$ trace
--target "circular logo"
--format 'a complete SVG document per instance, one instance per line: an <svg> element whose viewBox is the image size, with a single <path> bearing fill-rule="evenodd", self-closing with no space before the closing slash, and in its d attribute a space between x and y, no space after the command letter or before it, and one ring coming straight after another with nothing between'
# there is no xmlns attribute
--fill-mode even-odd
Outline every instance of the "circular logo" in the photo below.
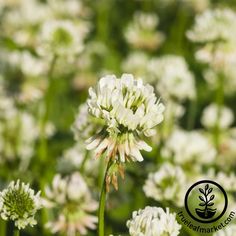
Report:
<svg viewBox="0 0 236 236"><path fill-rule="evenodd" d="M185 206L186 210L190 216L195 220L202 223L211 223L216 221L221 218L224 214L227 208L228 202L227 196L225 190L217 183L213 181L209 180L203 180L197 182L190 187L187 192L185 198Z"/></svg>

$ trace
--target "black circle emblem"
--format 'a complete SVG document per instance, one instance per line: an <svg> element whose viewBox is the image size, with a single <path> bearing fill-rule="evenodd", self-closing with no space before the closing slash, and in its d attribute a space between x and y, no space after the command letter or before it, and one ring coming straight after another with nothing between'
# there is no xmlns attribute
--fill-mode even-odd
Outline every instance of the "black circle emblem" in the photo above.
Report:
<svg viewBox="0 0 236 236"><path fill-rule="evenodd" d="M228 201L226 193L224 189L217 183L213 181L209 180L201 180L192 185L188 190L185 196L185 206L186 210L190 217L197 221L201 223L211 223L216 221L223 216L227 209Z"/></svg>

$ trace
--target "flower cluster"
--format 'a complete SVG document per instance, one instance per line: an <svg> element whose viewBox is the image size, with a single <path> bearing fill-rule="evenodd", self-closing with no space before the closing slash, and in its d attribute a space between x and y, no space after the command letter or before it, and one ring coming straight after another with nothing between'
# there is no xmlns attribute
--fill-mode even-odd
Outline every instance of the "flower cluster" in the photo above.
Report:
<svg viewBox="0 0 236 236"><path fill-rule="evenodd" d="M189 166L191 163L191 170L198 167L198 168L202 165L210 164L215 160L216 156L216 150L208 139L208 138L198 131L190 131L190 132L182 130L176 129L170 136L167 140L161 154L165 157L172 159L174 162L184 166Z"/></svg>
<svg viewBox="0 0 236 236"><path fill-rule="evenodd" d="M39 40L39 45L38 50L41 55L47 55L50 51L50 53L54 52L54 55L62 56L66 56L79 53L82 49L82 42L87 32L87 27L84 27L71 22L72 21L64 20L53 20L48 22L47 23L46 21L42 27L41 34Z"/></svg>
<svg viewBox="0 0 236 236"><path fill-rule="evenodd" d="M236 27L234 23L236 19L236 13L229 9L216 9L214 10L207 10L201 14L196 18L195 24L191 30L187 34L188 38L194 42L205 43L205 44L196 54L197 59L203 62L210 63L216 70L220 69L229 63L235 62L235 56L236 49L235 45L236 39L236 35L235 33Z"/></svg>
<svg viewBox="0 0 236 236"><path fill-rule="evenodd" d="M193 74L189 70L186 62L183 57L172 55L167 55L159 58L153 58L148 65L148 72L150 76L150 80L156 85L157 90L166 100L171 98L173 99L177 99L181 101L187 99L194 99L196 91L195 90L195 84Z"/></svg>
<svg viewBox="0 0 236 236"><path fill-rule="evenodd" d="M95 149L96 156L99 156L106 151L106 156L120 162L124 162L128 160L137 161L142 161L143 159L140 150L150 151L151 147L147 145L144 141L140 139L140 135L150 136L155 133L154 127L163 120L164 105L160 103L155 94L152 86L143 84L142 80L135 80L133 76L129 74L123 74L121 78L117 79L113 74L102 78L97 84L96 88L90 88L89 91L90 96L88 100L89 112L91 115L101 120L103 124L103 130L88 140L87 149Z"/></svg>
<svg viewBox="0 0 236 236"><path fill-rule="evenodd" d="M125 31L125 37L128 43L132 45L133 47L138 48L152 50L154 50L160 46L160 45L164 40L164 35L156 30L156 29L158 25L159 21L158 17L154 14L147 14L140 12L136 12L134 16L133 22L130 23L127 27Z"/></svg>
<svg viewBox="0 0 236 236"><path fill-rule="evenodd" d="M204 109L201 121L205 128L214 128L217 124L221 129L225 129L227 128L232 124L234 120L234 116L232 111L228 108L224 106L219 110L216 104L211 104Z"/></svg>
<svg viewBox="0 0 236 236"><path fill-rule="evenodd" d="M173 201L176 205L181 206L183 205L184 193L185 195L186 189L185 190L186 182L186 177L181 167L177 166L173 166L173 165L169 163L164 163L157 172L153 173L149 173L148 177L143 188L144 191L146 196L154 199L158 201Z"/></svg>
<svg viewBox="0 0 236 236"><path fill-rule="evenodd" d="M97 217L90 214L97 209L97 202L93 200L90 192L86 184L81 175L77 171L71 175L67 177L63 178L59 175L55 176L52 183L52 187L47 187L45 191L46 191L46 196L45 207L52 208L54 217L48 224L47 222L47 226L51 231L53 233L58 233L56 232L64 233L69 236L75 236L78 232L83 235L86 234L88 229L96 229Z"/></svg>
<svg viewBox="0 0 236 236"><path fill-rule="evenodd" d="M36 213L41 207L41 203L40 192L36 194L34 192L29 186L29 184L26 184L17 180L16 182L12 181L7 188L0 193L0 213L1 217L5 220L11 220L15 222L15 226L19 229L23 229L28 225L33 226L37 223L34 217Z"/></svg>
<svg viewBox="0 0 236 236"><path fill-rule="evenodd" d="M133 236L163 236L167 235L171 236L175 236L179 235L181 227L177 222L175 216L176 218L176 214L170 213L168 208L166 209L166 213L162 208L154 207L150 207L148 206L144 209L133 212L132 217L132 219L127 222L127 227L128 225L130 235Z"/></svg>
<svg viewBox="0 0 236 236"><path fill-rule="evenodd" d="M35 151L34 146L39 134L39 132L36 121L32 115L28 113L19 111L13 106L12 107L8 106L4 108L7 110L1 112L0 117L1 117L0 136L0 162L13 161L19 158L23 168L25 168L28 166L29 162ZM4 101L7 102L7 100Z"/></svg>

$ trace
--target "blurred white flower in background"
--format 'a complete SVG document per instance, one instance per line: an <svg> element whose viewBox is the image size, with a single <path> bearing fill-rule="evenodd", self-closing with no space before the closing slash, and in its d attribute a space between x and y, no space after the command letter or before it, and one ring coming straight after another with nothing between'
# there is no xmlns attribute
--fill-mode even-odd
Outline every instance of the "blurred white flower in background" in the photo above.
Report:
<svg viewBox="0 0 236 236"><path fill-rule="evenodd" d="M17 1L8 8L5 14L3 21L4 23L2 28L5 35L18 44L22 46L35 46L35 35L37 31L38 26L51 18L51 11L47 5L39 1L35 0L20 0L22 1Z"/></svg>
<svg viewBox="0 0 236 236"><path fill-rule="evenodd" d="M162 150L162 154L165 158L173 160L173 162L179 164L184 167L187 167L186 171L192 171L197 168L201 168L201 165L209 164L213 163L216 157L216 150L205 135L198 131L186 131L178 129L175 129L169 137L166 142Z"/></svg>
<svg viewBox="0 0 236 236"><path fill-rule="evenodd" d="M191 99L195 98L196 91L195 90L195 83L193 75L189 70L186 62L183 57L172 55L166 55L159 58L154 58L149 62L148 66L148 70L150 77L149 76L150 81L156 86L157 90L163 98L167 100L171 98L176 100L177 99L181 101L187 99Z"/></svg>
<svg viewBox="0 0 236 236"><path fill-rule="evenodd" d="M186 177L181 167L179 166L175 166L167 162L166 162L154 173L149 173L148 177L143 188L144 191L146 196L154 199L158 201L172 201L175 205L179 206L183 206L184 202L184 197L186 190L185 188L186 184Z"/></svg>
<svg viewBox="0 0 236 236"><path fill-rule="evenodd" d="M25 76L34 77L40 76L44 75L47 70L48 70L48 66L47 62L46 62L40 58L32 55L29 51L24 50L22 51L17 50L15 51L8 51L4 52L6 58L3 58L13 67L19 68L21 71Z"/></svg>
<svg viewBox="0 0 236 236"><path fill-rule="evenodd" d="M97 222L97 218L89 213L95 211L97 207L97 203L93 200L86 184L82 178L79 173L74 173L69 177L61 178L60 175L56 175L53 180L52 187L51 189L49 188L46 189L46 195L52 207L58 208L61 210L57 214L56 220L48 223L47 225L51 230L53 232L62 232L66 233L71 236L76 234L76 232L80 232L82 234L87 234L87 229L85 228L94 229L95 227L95 223Z"/></svg>
<svg viewBox="0 0 236 236"><path fill-rule="evenodd" d="M53 219L49 221L46 225L47 229L48 227L52 233L63 233L69 236L75 236L78 232L82 235L87 234L88 229L96 229L97 217L91 214L96 210L98 205L96 201L94 201L88 188L87 185L82 177L78 172L75 172L69 176L63 178L59 175L55 176L52 182L52 186L45 189L46 194L46 198L44 202L45 207L53 209L52 210Z"/></svg>
<svg viewBox="0 0 236 236"><path fill-rule="evenodd" d="M35 148L34 146L39 134L37 124L35 118L30 114L26 112L19 111L15 108L7 108L12 110L4 113L4 112L0 114L1 119L0 124L1 124L0 129L0 151L1 155L0 162L13 161L19 158L21 168L25 169L28 165L30 160L35 152Z"/></svg>
<svg viewBox="0 0 236 236"><path fill-rule="evenodd" d="M143 84L142 80L135 80L131 74L123 74L120 80L113 75L109 75L101 78L96 87L89 89L89 100L88 98L89 113L93 116L101 120L101 124L103 124L103 130L88 140L87 149L95 149L96 156L99 156L106 151L106 157L119 162L124 162L129 160L134 161L142 161L143 159L140 150L150 151L151 147L146 144L140 137L141 135L152 136L155 132L154 128L163 120L164 105L160 103L155 94L152 86Z"/></svg>
<svg viewBox="0 0 236 236"><path fill-rule="evenodd" d="M72 56L77 54L83 50L84 44L83 42L89 30L87 25L82 22L75 22L68 20L53 20L49 21L46 21L42 26L38 41L39 45L38 46L38 50L39 54L45 56L49 55L66 56L72 57Z"/></svg>
<svg viewBox="0 0 236 236"><path fill-rule="evenodd" d="M159 23L159 19L157 15L154 13L152 13L136 12L134 15L133 20L134 21L130 22L125 30L124 34L127 41L130 45L136 48L151 50L155 50L157 48L161 45L165 38L163 34L161 32L157 31L157 27Z"/></svg>
<svg viewBox="0 0 236 236"><path fill-rule="evenodd" d="M205 44L197 51L196 55L197 59L203 62L208 63L212 66L217 70L221 70L226 65L229 63L235 63L236 46L236 26L234 22L236 21L236 16L235 12L230 9L216 9L212 10L208 9L196 17L195 24L191 30L187 32L188 38L194 42L201 43Z"/></svg>
<svg viewBox="0 0 236 236"><path fill-rule="evenodd" d="M170 213L168 208L166 209L166 213L162 208L156 207L152 207L148 206L144 208L146 209L141 209L137 211L134 211L132 215L132 219L127 221L127 227L129 228L129 232L131 236L164 236L166 235L171 236L175 236L179 235L181 227L181 226L176 220L176 214L174 213Z"/></svg>
<svg viewBox="0 0 236 236"><path fill-rule="evenodd" d="M17 180L16 182L12 181L7 188L0 192L0 215L3 220L10 220L14 221L15 225L18 229L24 229L28 225L33 226L37 224L37 223L34 217L37 211L42 207L41 203L40 192L36 194L34 192L29 186L29 184L26 184Z"/></svg>
<svg viewBox="0 0 236 236"><path fill-rule="evenodd" d="M234 115L232 111L228 107L224 106L219 110L216 104L211 104L205 108L202 115L201 122L205 128L213 128L217 125L222 129L226 129L230 127L232 124L234 120Z"/></svg>

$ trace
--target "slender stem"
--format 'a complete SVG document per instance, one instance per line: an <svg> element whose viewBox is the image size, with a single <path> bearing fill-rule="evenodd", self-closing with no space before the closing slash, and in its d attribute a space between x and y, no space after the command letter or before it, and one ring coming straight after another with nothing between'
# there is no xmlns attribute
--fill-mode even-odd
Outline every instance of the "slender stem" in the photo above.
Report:
<svg viewBox="0 0 236 236"><path fill-rule="evenodd" d="M14 236L20 236L20 232L16 227L14 230Z"/></svg>
<svg viewBox="0 0 236 236"><path fill-rule="evenodd" d="M106 179L108 172L108 171L110 167L111 163L110 160L107 164L106 170L105 173L102 187L100 196L99 207L98 216L99 220L98 227L98 234L99 236L103 236L105 235L104 232L104 214L105 210L106 196L107 191L106 190Z"/></svg>
<svg viewBox="0 0 236 236"><path fill-rule="evenodd" d="M0 220L0 235L6 235L7 231L6 233L7 226L6 228L6 221L5 221L1 219Z"/></svg>

